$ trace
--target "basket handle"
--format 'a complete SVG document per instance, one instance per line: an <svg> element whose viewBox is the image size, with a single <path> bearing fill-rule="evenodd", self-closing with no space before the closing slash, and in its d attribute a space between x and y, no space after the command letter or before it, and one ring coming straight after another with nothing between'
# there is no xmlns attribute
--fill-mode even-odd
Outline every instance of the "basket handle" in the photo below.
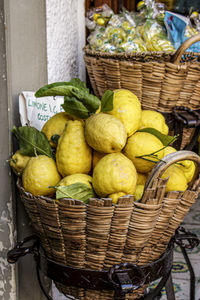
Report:
<svg viewBox="0 0 200 300"><path fill-rule="evenodd" d="M177 50L173 57L172 62L175 64L179 64L182 57L182 56L187 49L193 44L196 42L200 41L200 34L196 34L198 35L195 35L188 39L183 42Z"/></svg>
<svg viewBox="0 0 200 300"><path fill-rule="evenodd" d="M145 189L151 187L154 180L160 177L169 166L177 162L184 160L189 160L194 161L197 165L196 172L195 176L196 175L199 173L200 163L200 156L193 152L194 151L189 151L183 150L181 151L179 151L169 154L162 159L162 161L158 162L152 170L150 175L146 183L145 188Z"/></svg>

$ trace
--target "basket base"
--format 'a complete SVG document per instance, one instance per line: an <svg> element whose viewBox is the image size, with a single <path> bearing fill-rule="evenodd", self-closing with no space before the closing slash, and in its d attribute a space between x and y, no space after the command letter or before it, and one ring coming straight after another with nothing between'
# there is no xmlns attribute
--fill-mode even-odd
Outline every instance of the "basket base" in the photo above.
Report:
<svg viewBox="0 0 200 300"><path fill-rule="evenodd" d="M101 270L101 271L86 269L79 269L63 265L55 262L47 258L44 254L40 256L40 261L39 265L42 272L49 278L53 280L58 290L67 297L72 295L75 299L84 300L96 299L103 300L123 299L129 300L142 299L150 283L157 279L162 278L158 287L155 291L155 296L159 294L162 288L168 280L171 271L173 260L173 244L171 241L165 253L157 260L143 266L138 266L130 264L122 264L113 266L110 270Z"/></svg>

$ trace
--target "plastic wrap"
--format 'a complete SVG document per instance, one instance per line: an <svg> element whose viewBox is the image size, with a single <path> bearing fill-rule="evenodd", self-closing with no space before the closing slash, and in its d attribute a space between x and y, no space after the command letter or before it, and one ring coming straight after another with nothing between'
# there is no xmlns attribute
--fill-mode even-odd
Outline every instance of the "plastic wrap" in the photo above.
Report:
<svg viewBox="0 0 200 300"><path fill-rule="evenodd" d="M86 18L86 25L90 32L88 39L89 47L94 50L112 53L125 52L132 53L136 52L155 51L173 51L175 50L168 38L166 30L164 26L165 5L161 3L156 3L152 0L147 0L138 2L138 12L129 12L123 8L120 14L115 14L107 5L88 11Z"/></svg>
<svg viewBox="0 0 200 300"><path fill-rule="evenodd" d="M179 14L170 12L166 12L165 15L165 24L168 32L168 36L171 41L176 49L178 49L183 42L192 36L199 33L192 25L190 18ZM189 52L200 52L200 42L196 42L185 51Z"/></svg>

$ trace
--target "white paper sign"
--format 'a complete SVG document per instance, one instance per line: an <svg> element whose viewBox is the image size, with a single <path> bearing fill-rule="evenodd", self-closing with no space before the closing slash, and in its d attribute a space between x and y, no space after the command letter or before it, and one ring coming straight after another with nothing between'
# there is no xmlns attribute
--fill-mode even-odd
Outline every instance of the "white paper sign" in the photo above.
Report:
<svg viewBox="0 0 200 300"><path fill-rule="evenodd" d="M23 91L19 96L19 107L20 119L22 126L28 125L36 128L39 130L41 130L46 121L51 118L54 114L64 111L61 105L64 103L64 97L60 96L52 97L53 96L37 98L34 96L35 92L27 91Z"/></svg>

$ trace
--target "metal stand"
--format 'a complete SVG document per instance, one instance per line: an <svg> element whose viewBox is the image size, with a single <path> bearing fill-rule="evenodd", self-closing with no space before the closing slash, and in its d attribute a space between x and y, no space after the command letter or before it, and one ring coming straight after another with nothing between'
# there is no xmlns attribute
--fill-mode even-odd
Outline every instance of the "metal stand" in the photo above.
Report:
<svg viewBox="0 0 200 300"><path fill-rule="evenodd" d="M173 147L174 147L178 150L180 150L181 145L182 141L183 131L184 128L195 128L195 130L194 134L188 144L188 145L185 146L184 150L192 150L194 147L197 141L198 137L200 133L200 110L193 110L183 106L177 106L173 108L172 113L164 113L165 118L168 125L171 130L174 129L174 135L178 135L178 139L173 143Z"/></svg>
<svg viewBox="0 0 200 300"><path fill-rule="evenodd" d="M175 242L178 246L179 245L185 260L189 270L190 274L190 300L194 300L195 298L195 276L194 271L187 253L186 250L187 249L192 249L198 246L200 241L199 240L195 234L188 232L182 227L179 227L175 235Z"/></svg>
<svg viewBox="0 0 200 300"><path fill-rule="evenodd" d="M103 270L99 271L87 269L78 269L57 263L47 257L40 244L39 238L35 235L26 238L20 242L11 250L7 253L7 259L9 263L13 263L17 262L19 258L28 254L32 254L36 263L36 267L39 284L44 294L48 300L53 300L46 291L42 283L40 272L41 272L54 281L64 285L98 290L115 290L115 300L124 300L127 293L130 293L146 284L149 284L157 279L161 278L159 285L151 291L143 296L140 300L152 300L159 299L161 295L161 289L165 286L168 300L175 300L171 271L173 263L173 248L174 242L180 246L190 272L190 300L194 300L195 294L195 277L193 269L185 249L191 249L195 247L200 243L196 235L186 231L180 226L165 252L158 260L140 267L131 263L127 263L115 265L108 270ZM31 243L32 244L23 248L24 244ZM74 299L69 296L66 297Z"/></svg>

